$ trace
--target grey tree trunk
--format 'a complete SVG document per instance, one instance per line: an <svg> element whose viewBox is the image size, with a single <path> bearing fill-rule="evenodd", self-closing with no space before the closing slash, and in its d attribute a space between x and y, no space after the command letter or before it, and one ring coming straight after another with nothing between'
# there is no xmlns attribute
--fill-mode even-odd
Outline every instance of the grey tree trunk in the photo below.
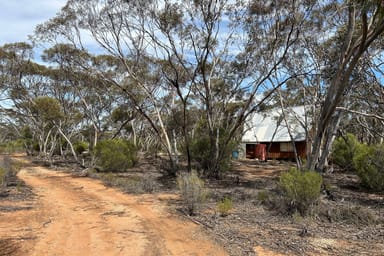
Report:
<svg viewBox="0 0 384 256"><path fill-rule="evenodd" d="M325 137L325 141L322 148L320 157L317 168L319 171L324 172L328 169L328 158L330 154L334 140L335 140L337 131L341 118L341 113L339 110L332 119L330 125L327 130L326 133Z"/></svg>

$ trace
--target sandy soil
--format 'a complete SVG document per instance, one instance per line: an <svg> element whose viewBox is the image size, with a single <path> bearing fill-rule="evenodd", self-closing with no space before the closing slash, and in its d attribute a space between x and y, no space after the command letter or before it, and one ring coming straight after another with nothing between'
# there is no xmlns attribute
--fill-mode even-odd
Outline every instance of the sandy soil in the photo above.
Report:
<svg viewBox="0 0 384 256"><path fill-rule="evenodd" d="M286 214L286 208L279 205L281 195L277 185L280 173L290 168L295 163L272 161L266 163L250 160L234 161L233 170L221 180L207 183L211 192L209 199L205 204L207 210L193 218L207 226L209 231L217 237L231 255L268 255L272 256L291 255L332 255L336 256L353 255L370 255L375 256L384 255L384 194L367 191L360 187L357 175L338 171L323 176L330 189L332 198L322 191L318 204L313 209L313 213L306 217ZM215 211L217 202L225 196L231 198L233 202L233 208L228 216L220 217ZM261 191L268 197L263 199L259 196Z"/></svg>
<svg viewBox="0 0 384 256"><path fill-rule="evenodd" d="M78 176L80 172L61 172L31 165L28 161L18 175L28 186L15 185L5 188L7 196L0 194L0 256L11 255L227 255L239 256L245 255L272 256L297 255L384 255L384 214L383 194L371 193L360 189L356 175L345 173L334 173L325 179L330 185L333 197L321 196L317 214L306 218L283 215L269 203L264 203L257 198L261 190L273 199L279 196L276 184L280 172L289 168L291 164L274 162L260 163L253 161L240 161L234 163L234 170L222 180L206 180L210 195L201 212L197 216L187 217L180 214L181 204L177 189L165 183L167 189L157 189L155 194L137 195L127 194L106 186L97 180ZM233 208L228 216L220 216L217 211L217 202L227 195L234 201ZM158 168L149 166L144 162L132 178L141 173L147 175L150 170L158 174ZM31 196L30 186L35 195ZM345 213L339 209L348 209Z"/></svg>
<svg viewBox="0 0 384 256"><path fill-rule="evenodd" d="M132 196L104 186L99 181L87 178L76 178L68 174L50 170L42 167L31 166L21 169L19 176L27 185L32 187L33 191L36 195L33 201L28 200L19 202L19 211L0 212L0 238L9 240L17 243L18 254L25 255L147 255L227 255L223 248L213 242L204 233L201 227L166 210L168 195L152 195ZM5 206L10 202L2 201L1 205Z"/></svg>

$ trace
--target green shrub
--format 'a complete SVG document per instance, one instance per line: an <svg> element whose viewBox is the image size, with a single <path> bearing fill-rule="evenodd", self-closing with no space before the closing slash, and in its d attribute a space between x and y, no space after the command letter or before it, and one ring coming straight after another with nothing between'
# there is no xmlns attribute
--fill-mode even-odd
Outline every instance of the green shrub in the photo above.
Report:
<svg viewBox="0 0 384 256"><path fill-rule="evenodd" d="M226 216L228 215L230 210L232 210L233 206L232 198L226 197L217 203L217 209L221 216Z"/></svg>
<svg viewBox="0 0 384 256"><path fill-rule="evenodd" d="M95 148L95 152L94 152L96 159L96 163L101 169L101 171L124 171L129 168L135 165L136 161L136 151L135 146L131 142L118 139L114 139L110 140L104 140L99 142Z"/></svg>
<svg viewBox="0 0 384 256"><path fill-rule="evenodd" d="M347 136L345 137L338 137L335 141L333 145L332 156L333 162L343 169L348 170L354 170L354 166L352 160L359 149L360 144L356 138L353 134L347 134Z"/></svg>
<svg viewBox="0 0 384 256"><path fill-rule="evenodd" d="M22 152L24 149L24 147L23 140L12 140L14 141L9 141L0 145L0 151L1 153L10 154L18 152Z"/></svg>
<svg viewBox="0 0 384 256"><path fill-rule="evenodd" d="M89 148L89 144L86 142L82 141L78 141L74 143L73 146L76 153L78 155L82 154L83 152L88 150Z"/></svg>
<svg viewBox="0 0 384 256"><path fill-rule="evenodd" d="M360 178L362 185L372 190L379 191L383 191L384 189L384 149L384 145L376 145L370 146L358 142L356 138L351 134L348 134L346 138L340 138L336 139L333 148L332 158L336 164L345 169L350 170L354 170Z"/></svg>
<svg viewBox="0 0 384 256"><path fill-rule="evenodd" d="M291 207L291 209L298 211L299 213L303 215L307 214L308 210L316 203L320 195L321 188L322 182L322 178L320 174L313 171L300 171L295 168L291 168L288 172L283 173L280 178L279 184L284 193L284 197L286 201Z"/></svg>
<svg viewBox="0 0 384 256"><path fill-rule="evenodd" d="M207 192L205 188L205 185L203 180L199 178L196 171L191 171L193 172L180 174L177 178L178 186L180 190L182 199L185 206L187 210L189 215L194 215L200 207L202 203L206 200Z"/></svg>
<svg viewBox="0 0 384 256"><path fill-rule="evenodd" d="M262 190L258 192L257 195L257 200L261 202L261 203L265 203L266 202L269 200L269 195L267 191L266 190Z"/></svg>
<svg viewBox="0 0 384 256"><path fill-rule="evenodd" d="M191 154L193 159L197 162L200 163L201 167L206 170L208 168L209 164L210 154L211 156L210 142L209 138L206 136L203 136L196 138L192 141L190 151L191 149Z"/></svg>
<svg viewBox="0 0 384 256"><path fill-rule="evenodd" d="M220 150L224 152L220 159L216 159L216 154L214 146L212 145L209 137L203 134L200 134L194 138L191 142L191 147L190 147L192 159L198 163L199 163L201 168L205 171L208 176L219 177L224 172L230 170L231 166L231 158L232 152L236 149L238 145L238 141L232 141L227 145L224 146L225 136L224 138L225 131L221 128L220 135L219 146Z"/></svg>
<svg viewBox="0 0 384 256"><path fill-rule="evenodd" d="M358 152L353 159L353 163L357 173L362 183L362 185L372 190L379 191L384 191L384 145L368 146L364 144L360 144Z"/></svg>

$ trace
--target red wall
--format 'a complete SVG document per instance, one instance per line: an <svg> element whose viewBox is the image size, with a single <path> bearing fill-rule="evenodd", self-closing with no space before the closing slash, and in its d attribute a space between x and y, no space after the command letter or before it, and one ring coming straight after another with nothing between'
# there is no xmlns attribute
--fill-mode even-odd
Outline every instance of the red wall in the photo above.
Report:
<svg viewBox="0 0 384 256"><path fill-rule="evenodd" d="M263 143L261 144L266 144L267 156L268 159L294 159L295 157L294 152L281 152L280 149L280 143L278 142L273 142L272 144L268 143ZM256 158L256 144L246 144L246 158L248 158L252 159ZM305 158L306 156L306 142L302 141L304 142L295 142L296 149L298 153L298 154L301 158Z"/></svg>

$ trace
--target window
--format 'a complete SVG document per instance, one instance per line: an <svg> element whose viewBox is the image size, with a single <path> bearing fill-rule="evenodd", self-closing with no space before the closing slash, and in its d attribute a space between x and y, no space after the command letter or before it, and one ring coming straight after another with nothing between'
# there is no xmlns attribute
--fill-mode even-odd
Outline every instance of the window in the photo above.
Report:
<svg viewBox="0 0 384 256"><path fill-rule="evenodd" d="M293 146L292 142L284 142L280 143L280 152L293 152L294 150L293 151Z"/></svg>

